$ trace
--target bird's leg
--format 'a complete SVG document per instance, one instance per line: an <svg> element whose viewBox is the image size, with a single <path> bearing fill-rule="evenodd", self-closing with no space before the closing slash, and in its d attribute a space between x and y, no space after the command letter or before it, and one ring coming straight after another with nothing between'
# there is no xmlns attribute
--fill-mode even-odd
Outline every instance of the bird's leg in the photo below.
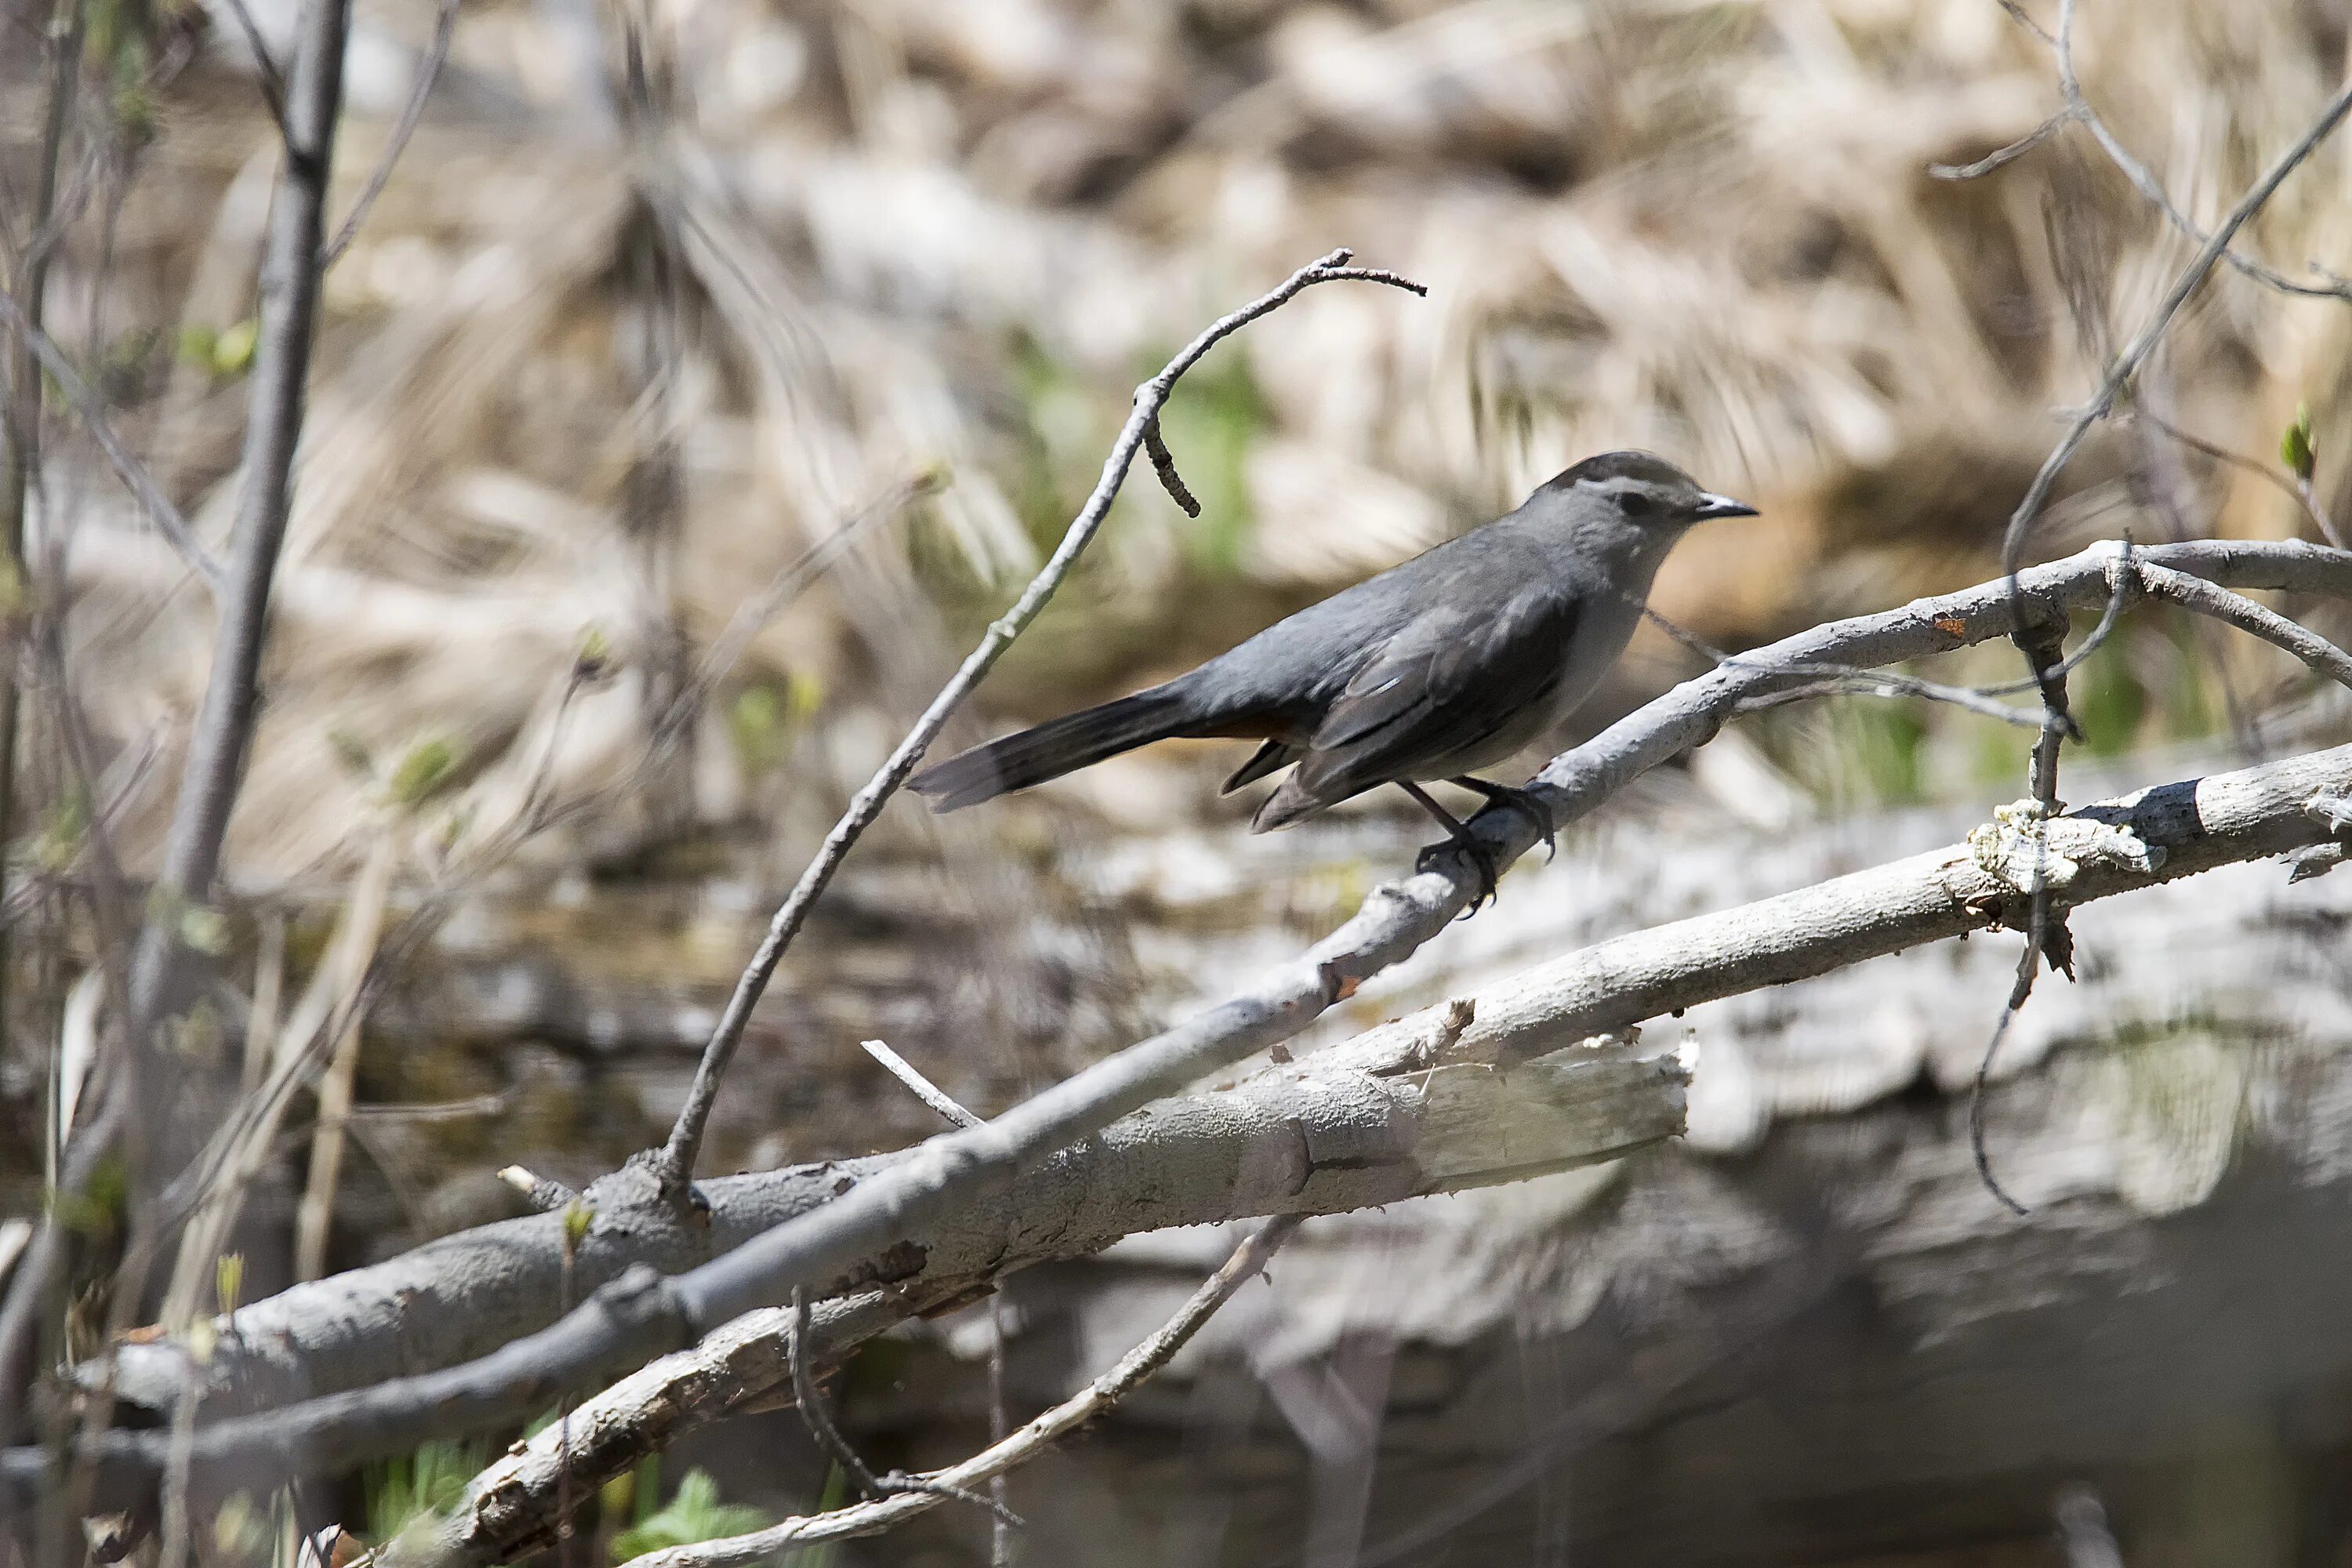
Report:
<svg viewBox="0 0 2352 1568"><path fill-rule="evenodd" d="M1481 875L1483 884L1470 909L1474 912L1483 902L1498 897L1498 872L1490 853L1467 828L1415 783L1399 780L1396 784L1446 829L1450 842L1470 858ZM1423 851L1415 868L1425 870L1433 849Z"/></svg>
<svg viewBox="0 0 2352 1568"><path fill-rule="evenodd" d="M1499 784L1466 775L1448 780L1455 785L1483 795L1489 804L1504 804L1526 816L1535 826L1547 850L1547 863L1556 858L1556 823L1553 812L1543 798L1528 788Z"/></svg>

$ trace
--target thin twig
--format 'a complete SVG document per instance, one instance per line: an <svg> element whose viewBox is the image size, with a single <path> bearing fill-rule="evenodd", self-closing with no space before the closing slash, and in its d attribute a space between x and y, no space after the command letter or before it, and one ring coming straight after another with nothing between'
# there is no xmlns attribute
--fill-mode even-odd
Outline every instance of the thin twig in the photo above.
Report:
<svg viewBox="0 0 2352 1568"><path fill-rule="evenodd" d="M8 293L0 290L0 320L57 384L123 484L130 489L158 531L216 595L225 589L225 572L197 541L184 516L162 490L147 468L118 437L91 391L57 344Z"/></svg>
<svg viewBox="0 0 2352 1568"><path fill-rule="evenodd" d="M669 747L701 712L710 694L728 675L758 637L798 595L834 565L866 531L946 486L947 474L933 468L895 484L856 510L826 534L810 543L775 573L761 591L739 604L698 665L692 677L654 725L647 748L648 761Z"/></svg>
<svg viewBox="0 0 2352 1568"><path fill-rule="evenodd" d="M1244 1242L1171 1320L1084 1390L969 1459L927 1478L939 1485L964 1489L989 1481L1049 1450L1056 1442L1101 1415L1167 1364L1226 1300L1256 1274L1301 1222L1296 1215L1271 1219ZM893 1496L826 1513L789 1519L753 1534L666 1549L635 1560L644 1568L735 1568L761 1561L787 1547L872 1535L939 1504L940 1495L915 1493Z"/></svg>
<svg viewBox="0 0 2352 1568"><path fill-rule="evenodd" d="M320 274L331 268L348 248L388 182L394 167L421 121L428 96L449 52L462 0L440 0L433 37L417 68L411 92L380 160L337 234L321 253L318 263Z"/></svg>
<svg viewBox="0 0 2352 1568"><path fill-rule="evenodd" d="M789 1352L790 1374L797 1407L804 1425L817 1443L866 1498L879 1500L899 1495L919 1494L961 1501L988 1510L1001 1521L1019 1527L1024 1521L992 1498L947 1481L891 1471L877 1475L833 1425L809 1364L807 1347L812 1323L811 1309L803 1289L796 1288L792 1298L794 1324Z"/></svg>
<svg viewBox="0 0 2352 1568"><path fill-rule="evenodd" d="M2178 207L2159 180L2116 135L2089 102L2074 70L2072 44L2072 24L2075 0L2063 0L2056 38L2049 40L2057 64L2060 89L2067 106L2065 117L2079 121L2090 130L2109 159L2137 189L2180 234L2204 246L2213 240ZM2352 300L2352 287L2331 276L2326 282L2313 284L2297 281L2260 262L2228 248L2229 225L2221 233L2220 258L2240 272L2270 289L2291 295Z"/></svg>
<svg viewBox="0 0 2352 1568"><path fill-rule="evenodd" d="M2265 480L2296 501L2326 543L2342 550L2347 545L2309 481L2195 435L2142 406L2135 405L2123 416L2148 424L2177 443L2210 458Z"/></svg>
<svg viewBox="0 0 2352 1568"><path fill-rule="evenodd" d="M510 1164L500 1169L497 1173L499 1179L523 1194L534 1208L543 1213L559 1212L582 1200L580 1193L561 1182L540 1176L520 1164Z"/></svg>
<svg viewBox="0 0 2352 1568"><path fill-rule="evenodd" d="M2001 7L2016 24L2046 44L2053 42L2051 34L2024 9L2020 0L1997 0Z"/></svg>
<svg viewBox="0 0 2352 1568"><path fill-rule="evenodd" d="M2011 706L1979 697L1965 689L1944 687L1906 677L1859 675L1828 677L1809 685L1772 692L1745 700L1738 710L1743 716L1840 694L1893 699L1915 698L1950 704L1979 716L2020 728L2038 729L2044 720L2041 711Z"/></svg>
<svg viewBox="0 0 2352 1568"><path fill-rule="evenodd" d="M984 1120L969 1110L934 1084L880 1038L868 1038L860 1043L867 1054L939 1115L954 1126L969 1128L982 1125Z"/></svg>
<svg viewBox="0 0 2352 1568"><path fill-rule="evenodd" d="M1969 1133L1972 1159L1981 1185L2013 1214L2022 1218L2032 1212L2003 1187L1992 1173L1985 1140L1984 1105L1990 1072L1997 1052L2030 992L2040 951L2038 944L2030 939L2022 954L2013 988L1977 1067L1969 1103Z"/></svg>
<svg viewBox="0 0 2352 1568"><path fill-rule="evenodd" d="M2031 994L2042 962L2046 956L2071 975L2071 966L2063 956L2072 942L2062 916L2054 912L2048 870L2047 823L2063 809L2056 796L2061 751L2075 729L2067 707L2061 650L2063 624L2021 627L2012 635L2038 678L2045 699L2042 722L2030 761L2030 786L2040 826L2032 837L2027 939L2002 1015L1981 1057L1971 1092L1969 1113L1970 1151L1981 1183L1995 1198L2021 1217L2029 1212L1993 1178L1983 1136L1983 1100L1992 1061L2010 1025ZM2013 597L2017 578L2010 577Z"/></svg>
<svg viewBox="0 0 2352 1568"><path fill-rule="evenodd" d="M1832 664L1817 664L1799 667L1778 666L1790 673L1822 677L1814 682L1759 696L1741 704L1739 711L1748 713L1831 695L1846 694L1918 698L1954 705L1979 715L2021 727L2038 727L2042 715L2000 703L1976 689L1952 686L1899 673ZM1643 615L1670 637L1720 668L1738 666L1738 656L1720 650L1658 612L1644 605Z"/></svg>
<svg viewBox="0 0 2352 1568"><path fill-rule="evenodd" d="M225 0L255 59L259 79L257 86L282 138L290 145L292 138L288 121L285 78L264 41L245 0Z"/></svg>
<svg viewBox="0 0 2352 1568"><path fill-rule="evenodd" d="M1977 161L1962 165L1931 163L1926 167L1929 176L1940 180L1957 182L1972 180L1990 174L2034 149L2055 134L2074 119L2071 111L2062 110L2044 121L2032 131Z"/></svg>
<svg viewBox="0 0 2352 1568"><path fill-rule="evenodd" d="M1097 485L1054 553L1010 608L996 622L844 813L775 914L710 1037L682 1108L661 1154L665 1184L681 1203L719 1086L755 1005L785 951L850 849L912 771L949 718L1046 604L1102 525L1137 454L1176 383L1218 342L1316 284L1343 280L1372 281L1423 294L1425 288L1391 272L1350 267L1351 253L1341 248L1295 272L1285 283L1207 327L1136 393L1132 411L1105 463Z"/></svg>
<svg viewBox="0 0 2352 1568"><path fill-rule="evenodd" d="M989 1402L990 1441L992 1449L1003 1443L1011 1432L1007 1403L1007 1366L1010 1316L1003 1288L1000 1285L988 1299L990 1339L987 1370ZM1003 1516L1009 1509L1009 1483L1001 1472L989 1479L990 1496L998 1510L992 1522L991 1568L1013 1568L1013 1533Z"/></svg>

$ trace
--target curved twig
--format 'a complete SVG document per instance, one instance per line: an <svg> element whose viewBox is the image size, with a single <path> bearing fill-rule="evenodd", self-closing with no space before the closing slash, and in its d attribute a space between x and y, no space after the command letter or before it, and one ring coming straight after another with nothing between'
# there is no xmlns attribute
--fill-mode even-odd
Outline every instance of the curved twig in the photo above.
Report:
<svg viewBox="0 0 2352 1568"><path fill-rule="evenodd" d="M635 1560L646 1568L735 1568L766 1560L785 1548L876 1534L921 1511L1039 1457L1057 1441L1101 1415L1160 1369L1240 1288L1258 1273L1301 1221L1295 1215L1270 1220L1244 1241L1171 1320L1076 1394L958 1465L917 1479L932 1483L940 1491L904 1493L824 1513L789 1519L754 1533L666 1549Z"/></svg>
<svg viewBox="0 0 2352 1568"><path fill-rule="evenodd" d="M785 951L849 850L916 766L948 719L1048 602L1107 518L1109 509L1175 384L1218 342L1316 284L1345 280L1370 281L1425 295L1425 287L1391 272L1350 267L1351 253L1343 247L1300 269L1275 289L1208 326L1137 391L1131 411L1104 465L1097 483L1055 552L1009 609L998 618L842 816L773 917L713 1031L659 1161L664 1185L682 1203L719 1085L755 1005Z"/></svg>
<svg viewBox="0 0 2352 1568"><path fill-rule="evenodd" d="M2137 576L2149 593L2243 630L2286 651L2326 678L2352 688L2352 656L2333 643L2293 621L2207 580L2142 561L2137 566Z"/></svg>
<svg viewBox="0 0 2352 1568"><path fill-rule="evenodd" d="M164 494L144 465L120 440L96 398L56 342L31 320L7 292L0 289L0 319L54 380L124 486L131 491L156 529L216 595L225 584L224 569L201 545L183 513Z"/></svg>
<svg viewBox="0 0 2352 1568"><path fill-rule="evenodd" d="M388 183L394 167L420 122L431 90L450 50L461 0L440 0L434 34L417 68L410 94L377 164L336 235L320 254L318 264L320 274L331 268L349 247L372 208Z"/></svg>

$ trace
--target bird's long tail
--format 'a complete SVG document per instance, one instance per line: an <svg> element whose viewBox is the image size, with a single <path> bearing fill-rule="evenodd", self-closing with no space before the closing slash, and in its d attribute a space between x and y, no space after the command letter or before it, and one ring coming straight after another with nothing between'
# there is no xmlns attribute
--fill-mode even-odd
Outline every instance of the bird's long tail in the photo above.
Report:
<svg viewBox="0 0 2352 1568"><path fill-rule="evenodd" d="M951 811L1053 779L1154 741L1192 731L1192 703L1171 685L1149 689L1063 717L973 748L913 775L908 786L929 798L935 812Z"/></svg>

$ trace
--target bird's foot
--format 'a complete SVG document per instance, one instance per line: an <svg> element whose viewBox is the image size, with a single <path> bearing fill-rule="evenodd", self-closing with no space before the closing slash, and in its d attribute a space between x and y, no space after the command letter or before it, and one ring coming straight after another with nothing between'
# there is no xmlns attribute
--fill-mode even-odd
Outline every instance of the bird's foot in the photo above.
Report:
<svg viewBox="0 0 2352 1568"><path fill-rule="evenodd" d="M1480 882L1470 904L1464 912L1464 917L1474 914L1486 902L1495 900L1498 895L1499 874L1493 857L1477 838L1465 830L1457 830L1444 842L1425 847L1416 858L1416 872L1426 872L1434 868L1438 858L1450 850L1458 850L1469 860L1479 874Z"/></svg>
<svg viewBox="0 0 2352 1568"><path fill-rule="evenodd" d="M1546 847L1548 864L1557 856L1557 826L1553 810L1540 795L1528 788L1499 784L1465 775L1448 781L1484 796L1488 803L1507 805L1527 817L1537 829L1538 840Z"/></svg>

